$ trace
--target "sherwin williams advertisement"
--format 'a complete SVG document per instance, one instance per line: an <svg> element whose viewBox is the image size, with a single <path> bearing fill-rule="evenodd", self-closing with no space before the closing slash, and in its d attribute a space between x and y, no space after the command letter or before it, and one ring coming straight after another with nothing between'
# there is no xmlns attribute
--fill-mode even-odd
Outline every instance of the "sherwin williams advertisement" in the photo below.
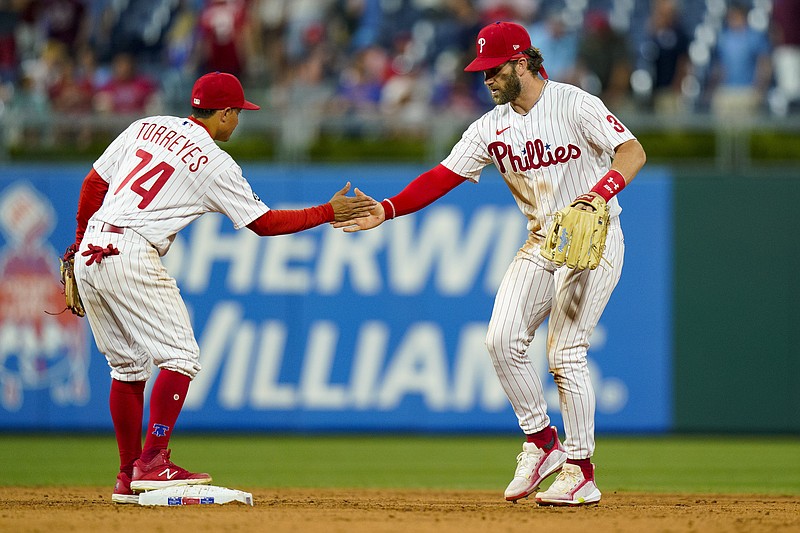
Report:
<svg viewBox="0 0 800 533"><path fill-rule="evenodd" d="M487 167L479 184L466 183L420 212L388 222L371 231L348 235L327 225L293 235L261 238L246 229L235 232L229 220L218 214L204 215L179 234L163 262L177 281L193 321L203 369L194 380L178 424L186 430L503 432L518 430L515 417L496 378L484 342L496 290L510 260L526 238L525 220L496 171ZM111 429L108 411L109 369L94 343L87 321L59 311L63 309L57 259L74 239L77 199L87 167L6 167L0 180L0 299L0 429ZM622 278L592 338L589 359L597 401L597 431L669 431L672 419L671 277L672 273L671 178L665 170L646 168L620 196L626 252ZM313 166L293 167L244 166L243 171L256 193L272 208L300 208L326 202L347 180L377 199L394 195L426 167ZM544 331L539 331L527 352L546 388L552 423L562 427L557 392L547 369Z"/></svg>

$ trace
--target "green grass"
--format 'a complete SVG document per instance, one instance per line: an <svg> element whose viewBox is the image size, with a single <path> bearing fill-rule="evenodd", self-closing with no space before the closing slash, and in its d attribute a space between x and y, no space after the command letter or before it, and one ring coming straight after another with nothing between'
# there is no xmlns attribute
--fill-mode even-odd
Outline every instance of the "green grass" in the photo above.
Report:
<svg viewBox="0 0 800 533"><path fill-rule="evenodd" d="M485 436L299 436L243 435L221 436L179 435L173 441L173 460L186 468L211 472L217 484L249 488L274 487L420 488L502 490L512 474L521 441L515 437ZM800 442L797 438L735 437L608 437L599 437L595 459L601 491L800 494ZM116 447L113 437L59 435L39 436L0 434L0 486L85 485L112 485L117 466Z"/></svg>

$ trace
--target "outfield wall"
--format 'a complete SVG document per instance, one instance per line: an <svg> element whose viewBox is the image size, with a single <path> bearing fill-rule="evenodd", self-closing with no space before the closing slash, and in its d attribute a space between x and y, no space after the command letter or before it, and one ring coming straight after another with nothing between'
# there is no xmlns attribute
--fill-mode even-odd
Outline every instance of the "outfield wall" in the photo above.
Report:
<svg viewBox="0 0 800 533"><path fill-rule="evenodd" d="M675 402L675 428L682 431L705 432L800 432L800 349L797 342L800 325L800 238L798 234L797 200L800 196L800 170L795 168L748 177L704 174L683 174L675 181L675 284L674 288Z"/></svg>
<svg viewBox="0 0 800 533"><path fill-rule="evenodd" d="M178 281L195 325L203 369L193 384L180 423L183 429L281 431L516 431L516 421L494 375L483 340L495 292L506 266L525 237L525 222L494 169L487 169L480 185L466 184L428 208L365 233L347 235L326 226L295 235L259 238L247 230L235 232L227 218L208 214L180 233L164 262ZM73 239L77 198L86 167L10 167L4 168L0 182L0 265L0 430L110 430L107 402L109 385L108 368L95 346L87 323L68 314L46 315L63 307L57 275L58 256ZM687 425L675 418L674 391L697 396L697 390L674 384L673 339L673 179L665 168L647 168L621 196L622 216L628 250L623 277L593 337L590 356L597 397L597 429L601 432L662 432ZM378 199L394 194L424 167L266 167L245 165L245 172L259 196L273 208L295 208L325 202L347 179ZM543 332L538 333L528 352L544 381L554 423L561 426L556 392L546 369ZM692 300L700 316L703 305Z"/></svg>

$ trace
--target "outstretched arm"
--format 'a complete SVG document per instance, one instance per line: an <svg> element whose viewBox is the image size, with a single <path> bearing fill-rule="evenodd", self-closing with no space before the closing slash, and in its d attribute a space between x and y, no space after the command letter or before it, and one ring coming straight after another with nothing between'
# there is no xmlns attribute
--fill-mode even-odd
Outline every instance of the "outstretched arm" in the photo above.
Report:
<svg viewBox="0 0 800 533"><path fill-rule="evenodd" d="M351 187L349 181L341 190L337 191L328 203L299 210L270 210L246 226L260 236L270 236L294 233L315 227L324 223L366 216L378 203L355 188L356 196L350 197L345 196Z"/></svg>
<svg viewBox="0 0 800 533"><path fill-rule="evenodd" d="M384 200L371 209L368 216L337 222L332 225L337 228L341 228L346 232L353 232L370 229L378 226L386 220L418 211L446 194L457 186L466 181L466 179L440 164L432 169L422 174L412 181L397 195ZM363 194L357 188L355 192L357 197Z"/></svg>

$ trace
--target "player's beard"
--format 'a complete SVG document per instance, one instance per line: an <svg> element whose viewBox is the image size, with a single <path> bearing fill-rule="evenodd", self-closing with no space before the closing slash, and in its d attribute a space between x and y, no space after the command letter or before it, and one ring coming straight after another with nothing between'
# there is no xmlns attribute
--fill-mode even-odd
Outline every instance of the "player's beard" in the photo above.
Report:
<svg viewBox="0 0 800 533"><path fill-rule="evenodd" d="M506 85L501 89L499 89L497 94L491 94L493 101L498 105L502 105L514 101L520 96L522 89L520 79L515 70L512 69L511 73L502 77L500 81Z"/></svg>

